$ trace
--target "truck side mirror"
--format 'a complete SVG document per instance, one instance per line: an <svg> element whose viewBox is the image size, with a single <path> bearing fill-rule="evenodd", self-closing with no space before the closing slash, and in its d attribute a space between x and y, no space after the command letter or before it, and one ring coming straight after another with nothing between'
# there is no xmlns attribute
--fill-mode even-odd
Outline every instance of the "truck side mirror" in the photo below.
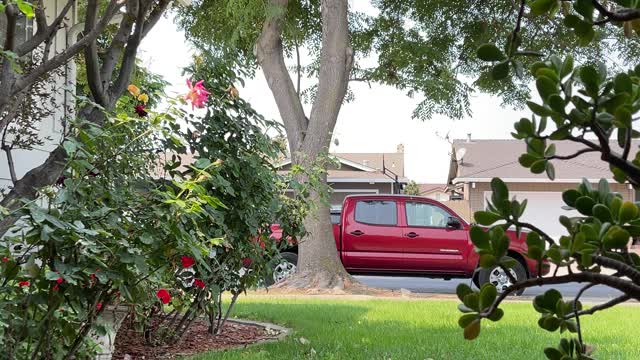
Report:
<svg viewBox="0 0 640 360"><path fill-rule="evenodd" d="M455 217L449 217L447 223L447 228L455 229L459 229L461 228L461 224L459 220Z"/></svg>

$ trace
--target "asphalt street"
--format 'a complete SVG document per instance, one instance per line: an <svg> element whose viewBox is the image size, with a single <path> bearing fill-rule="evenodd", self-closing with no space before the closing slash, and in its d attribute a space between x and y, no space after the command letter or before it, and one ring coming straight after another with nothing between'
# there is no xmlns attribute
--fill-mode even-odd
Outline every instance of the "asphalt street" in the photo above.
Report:
<svg viewBox="0 0 640 360"><path fill-rule="evenodd" d="M459 283L471 284L469 279L454 279L448 280L417 277L365 276L354 276L360 281L369 286L392 289L401 289L403 288L415 293L455 294L455 289ZM576 295L584 284L570 284L536 287L529 288L524 292L523 296L532 297L545 292L548 289L555 288L561 292L564 296L571 297ZM603 286L595 286L585 292L582 298L585 301L604 301L618 296L623 293L616 290Z"/></svg>

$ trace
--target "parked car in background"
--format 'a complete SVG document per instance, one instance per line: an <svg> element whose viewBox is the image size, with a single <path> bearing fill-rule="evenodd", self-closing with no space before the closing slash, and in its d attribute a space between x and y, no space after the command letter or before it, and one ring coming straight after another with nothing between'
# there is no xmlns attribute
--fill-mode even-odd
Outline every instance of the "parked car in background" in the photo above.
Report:
<svg viewBox="0 0 640 360"><path fill-rule="evenodd" d="M461 217L445 205L435 200L423 197L403 195L352 195L345 198L341 213L333 208L331 215L336 246L342 263L347 271L352 274L413 275L446 279L457 278L472 278L477 286L492 282L500 292L512 284L502 268L480 269L478 265L479 256L475 251L469 235L470 225ZM526 257L527 249L524 233L517 236L515 231L508 230L507 235L512 239L507 256L518 261L517 265L509 271L518 280L537 276L537 263ZM297 247L292 247L282 253L282 261L274 267L274 281L281 281L294 272L297 264ZM277 239L280 235L276 227L272 237ZM543 275L547 274L549 268L544 266Z"/></svg>

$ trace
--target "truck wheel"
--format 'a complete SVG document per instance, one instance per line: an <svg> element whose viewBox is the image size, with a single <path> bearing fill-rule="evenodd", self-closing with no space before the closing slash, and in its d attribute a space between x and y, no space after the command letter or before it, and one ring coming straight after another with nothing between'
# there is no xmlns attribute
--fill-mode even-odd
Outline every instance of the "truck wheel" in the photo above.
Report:
<svg viewBox="0 0 640 360"><path fill-rule="evenodd" d="M497 266L490 269L480 269L478 277L480 287L486 283L490 283L494 285L499 293L501 293L512 284L509 278L501 267ZM516 266L510 269L509 270L516 280L523 280L527 278L527 274L522 264L518 261ZM524 288L514 293L516 295L520 295L524 292ZM510 260L516 260L512 258L507 256Z"/></svg>
<svg viewBox="0 0 640 360"><path fill-rule="evenodd" d="M267 279L267 285L271 285L284 280L290 276L295 273L298 259L297 254L290 252L284 252L280 254L281 258L280 261L276 263L273 269L273 273L271 279Z"/></svg>

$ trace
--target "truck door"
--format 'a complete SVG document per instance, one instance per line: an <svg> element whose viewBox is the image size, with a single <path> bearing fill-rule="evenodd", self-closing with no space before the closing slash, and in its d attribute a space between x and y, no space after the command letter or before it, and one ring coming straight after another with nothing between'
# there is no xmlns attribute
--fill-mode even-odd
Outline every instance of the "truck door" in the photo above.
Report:
<svg viewBox="0 0 640 360"><path fill-rule="evenodd" d="M451 216L459 221L459 218L437 204L422 200L407 200L403 205L406 222L403 230L405 259L408 268L412 270L439 273L450 273L465 272L467 252L471 248L468 244L467 231L463 227L462 222L458 221L458 226L452 225Z"/></svg>
<svg viewBox="0 0 640 360"><path fill-rule="evenodd" d="M348 270L360 270L381 271L401 269L405 266L403 261L402 230L398 225L399 213L398 203L394 200L365 200L353 199L354 204L349 208L350 213L346 214L342 229L343 263Z"/></svg>

